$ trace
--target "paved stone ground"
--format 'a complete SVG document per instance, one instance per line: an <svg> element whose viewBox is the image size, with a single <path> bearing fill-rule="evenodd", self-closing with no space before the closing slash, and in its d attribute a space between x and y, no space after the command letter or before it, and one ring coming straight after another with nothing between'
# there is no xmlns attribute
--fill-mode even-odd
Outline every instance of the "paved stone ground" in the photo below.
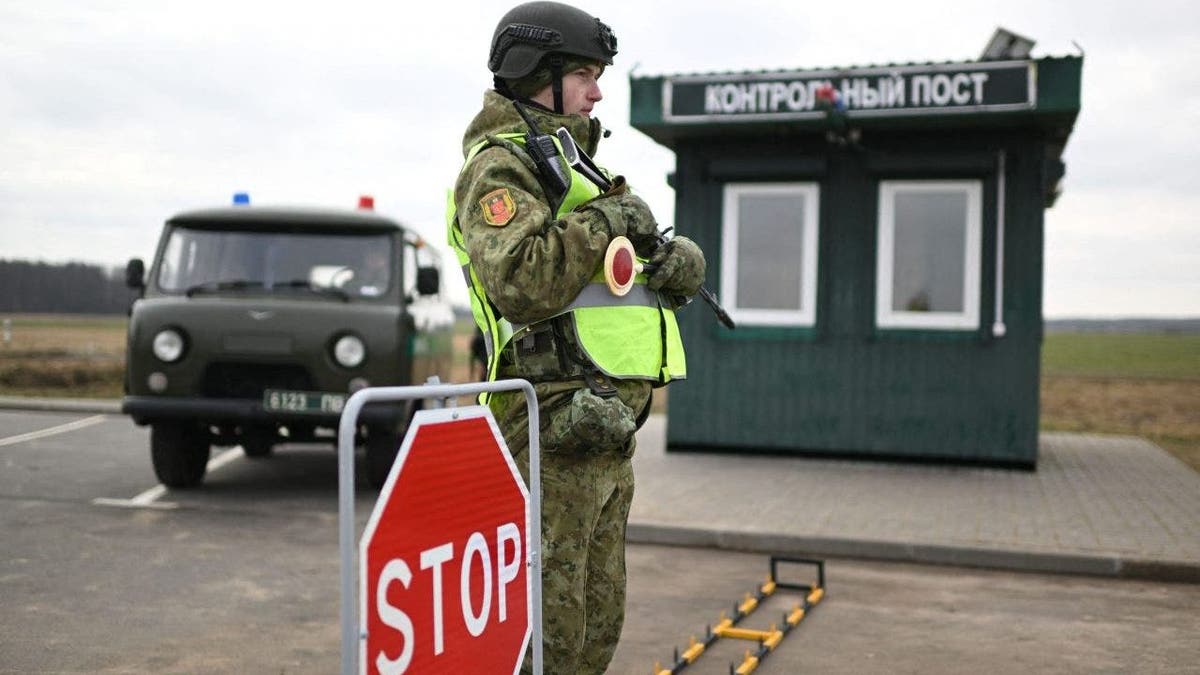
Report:
<svg viewBox="0 0 1200 675"><path fill-rule="evenodd" d="M638 482L630 526L631 540L649 543L675 543L747 550L837 555L1034 570L1200 581L1200 474L1151 443L1134 437L1047 433L1042 435L1037 471L773 456L664 452L665 418L655 415L640 432L635 467Z"/></svg>

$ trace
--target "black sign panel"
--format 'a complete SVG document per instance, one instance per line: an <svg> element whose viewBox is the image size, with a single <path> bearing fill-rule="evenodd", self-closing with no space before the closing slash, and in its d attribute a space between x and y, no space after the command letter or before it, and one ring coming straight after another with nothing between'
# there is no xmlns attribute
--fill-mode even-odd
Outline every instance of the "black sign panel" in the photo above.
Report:
<svg viewBox="0 0 1200 675"><path fill-rule="evenodd" d="M690 122L724 120L762 120L815 118L823 115L831 104L853 117L1021 110L1036 108L1036 63L1031 61L870 68L851 70L740 74L721 76L685 76L664 79L664 122Z"/></svg>

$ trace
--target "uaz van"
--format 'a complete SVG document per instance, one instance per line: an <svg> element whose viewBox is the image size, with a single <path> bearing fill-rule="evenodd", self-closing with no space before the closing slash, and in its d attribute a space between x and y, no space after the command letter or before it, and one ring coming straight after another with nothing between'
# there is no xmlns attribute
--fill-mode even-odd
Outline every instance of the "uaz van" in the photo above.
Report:
<svg viewBox="0 0 1200 675"><path fill-rule="evenodd" d="M333 210L259 207L246 204L181 213L167 220L148 275L141 260L132 258L127 267L127 284L142 291L130 310L123 409L137 424L151 426L151 459L158 479L169 487L192 487L203 481L211 446L240 444L248 458L264 458L281 442L335 442L339 414L348 395L363 387L421 384L434 375L448 379L453 313L439 295L439 258L414 232L372 211L365 196L359 209ZM377 487L384 482L410 417L421 401L366 406L360 416L368 482Z"/></svg>

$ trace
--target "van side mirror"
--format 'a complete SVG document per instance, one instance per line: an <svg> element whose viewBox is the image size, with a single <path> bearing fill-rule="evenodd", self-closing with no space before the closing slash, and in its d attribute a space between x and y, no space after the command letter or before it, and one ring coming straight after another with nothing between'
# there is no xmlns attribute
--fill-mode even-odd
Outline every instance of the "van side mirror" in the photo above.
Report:
<svg viewBox="0 0 1200 675"><path fill-rule="evenodd" d="M439 270L435 267L418 267L416 281L416 290L419 295L438 295L440 283Z"/></svg>
<svg viewBox="0 0 1200 675"><path fill-rule="evenodd" d="M133 258L128 261L125 272L125 280L126 286L132 289L141 289L145 287L145 269L144 262L139 258Z"/></svg>

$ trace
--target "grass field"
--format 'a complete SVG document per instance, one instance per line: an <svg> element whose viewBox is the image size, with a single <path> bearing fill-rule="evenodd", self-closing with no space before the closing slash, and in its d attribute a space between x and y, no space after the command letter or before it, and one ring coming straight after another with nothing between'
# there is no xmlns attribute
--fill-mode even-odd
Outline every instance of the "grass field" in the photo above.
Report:
<svg viewBox="0 0 1200 675"><path fill-rule="evenodd" d="M1172 334L1055 333L1046 335L1042 354L1041 421L1042 429L1143 436L1163 447L1200 472L1200 334ZM126 317L47 315L0 315L11 322L11 334L6 341L0 334L0 395L115 398L121 395ZM468 350L472 328L469 322L460 322L450 381L468 382ZM663 411L666 397L656 394L656 410Z"/></svg>
<svg viewBox="0 0 1200 675"><path fill-rule="evenodd" d="M1055 376L1070 376L1143 379L1200 380L1200 334L1120 334L1092 333L1055 333L1044 336L1042 357L1044 374Z"/></svg>

